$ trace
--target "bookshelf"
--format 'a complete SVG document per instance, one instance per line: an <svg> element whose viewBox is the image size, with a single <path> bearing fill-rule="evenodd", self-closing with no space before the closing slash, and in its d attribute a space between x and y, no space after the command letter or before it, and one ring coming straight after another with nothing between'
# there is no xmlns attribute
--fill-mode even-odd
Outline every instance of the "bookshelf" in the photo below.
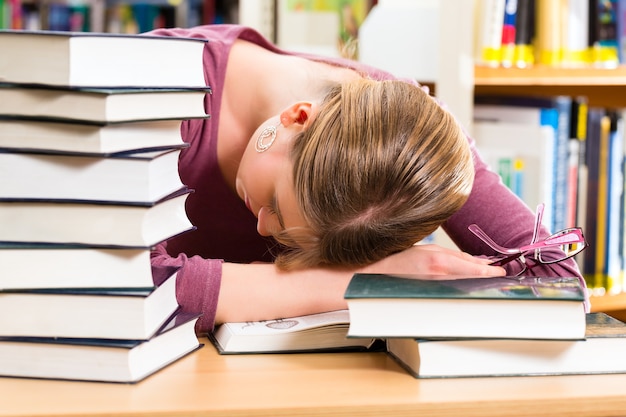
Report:
<svg viewBox="0 0 626 417"><path fill-rule="evenodd" d="M524 69L512 68L496 68L477 66L474 69L474 84L475 94L489 94L538 95L551 96L560 94L573 95L583 95L588 97L590 105L619 108L626 107L626 66L621 66L615 69L591 68L562 68L539 66Z"/></svg>
<svg viewBox="0 0 626 417"><path fill-rule="evenodd" d="M53 30L128 33L143 32L162 27L189 27L217 21L230 21L221 16L226 8L227 1L209 0L0 0L0 29Z"/></svg>

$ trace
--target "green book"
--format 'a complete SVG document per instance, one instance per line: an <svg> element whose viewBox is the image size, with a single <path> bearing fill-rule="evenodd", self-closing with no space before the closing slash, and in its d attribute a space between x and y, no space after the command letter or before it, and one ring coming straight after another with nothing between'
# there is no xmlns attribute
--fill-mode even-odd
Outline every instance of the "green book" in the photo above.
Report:
<svg viewBox="0 0 626 417"><path fill-rule="evenodd" d="M583 339L585 335L585 288L577 277L498 277L488 278L363 274L355 274L344 295L350 312L350 326L348 335L354 337L379 337L445 338L450 337L475 338L560 339Z"/></svg>

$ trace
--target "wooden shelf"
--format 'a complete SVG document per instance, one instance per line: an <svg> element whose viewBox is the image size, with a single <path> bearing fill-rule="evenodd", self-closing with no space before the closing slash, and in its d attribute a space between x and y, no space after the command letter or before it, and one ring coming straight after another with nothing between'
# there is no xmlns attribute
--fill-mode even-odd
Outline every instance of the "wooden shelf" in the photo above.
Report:
<svg viewBox="0 0 626 417"><path fill-rule="evenodd" d="M606 312L614 310L626 310L626 293L622 293L614 295L592 296L591 299L591 307L592 311L604 311Z"/></svg>
<svg viewBox="0 0 626 417"><path fill-rule="evenodd" d="M591 312L604 312L622 321L626 321L626 292L614 295L594 296L591 297Z"/></svg>
<svg viewBox="0 0 626 417"><path fill-rule="evenodd" d="M521 95L537 95L552 96L561 94L573 96L580 95L588 97L590 106L597 106L621 108L626 106L626 66L621 66L613 69L591 68L563 68L540 66L525 69L515 68L495 68L480 66L476 66L474 75L475 85L475 94L487 94L502 95L506 94Z"/></svg>

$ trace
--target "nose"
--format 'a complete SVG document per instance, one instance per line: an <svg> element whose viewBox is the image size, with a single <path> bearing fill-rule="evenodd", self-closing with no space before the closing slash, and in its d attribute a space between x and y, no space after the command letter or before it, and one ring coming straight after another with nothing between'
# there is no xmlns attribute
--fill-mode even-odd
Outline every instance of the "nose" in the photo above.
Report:
<svg viewBox="0 0 626 417"><path fill-rule="evenodd" d="M271 236L272 234L270 231L270 214L265 206L261 208L258 213L257 220L257 232L262 236Z"/></svg>

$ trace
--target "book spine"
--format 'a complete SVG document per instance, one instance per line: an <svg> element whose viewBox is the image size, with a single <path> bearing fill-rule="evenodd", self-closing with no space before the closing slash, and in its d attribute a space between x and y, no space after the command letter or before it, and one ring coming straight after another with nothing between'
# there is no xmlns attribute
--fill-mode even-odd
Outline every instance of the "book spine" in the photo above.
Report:
<svg viewBox="0 0 626 417"><path fill-rule="evenodd" d="M504 11L504 15L501 42L501 65L504 67L512 67L514 63L514 59L516 35L515 36L516 26L517 10L518 0L506 0Z"/></svg>
<svg viewBox="0 0 626 417"><path fill-rule="evenodd" d="M9 0L0 0L0 29L7 29L9 28L9 24L7 20L8 3L6 2Z"/></svg>
<svg viewBox="0 0 626 417"><path fill-rule="evenodd" d="M601 125L601 121L605 114L603 109L595 107L588 108L588 119L587 134L585 150L586 184L584 219L585 221L584 225L585 235L589 245L593 250L582 251L582 256L583 260L582 265L584 277L591 292L595 295L603 295L604 291L603 283L597 281L596 270L596 257L595 252L599 249L597 244L598 214L598 191Z"/></svg>
<svg viewBox="0 0 626 417"><path fill-rule="evenodd" d="M622 148L624 152L624 155L622 159L622 166L621 170L622 174L622 192L619 211L620 215L619 226L619 253L621 262L620 267L619 285L621 286L622 291L626 290L626 125L626 110L622 109L620 111L620 122L619 129L621 129Z"/></svg>
<svg viewBox="0 0 626 417"><path fill-rule="evenodd" d="M589 40L589 44L591 51L591 60L594 66L609 68L613 68L617 66L619 62L617 31L617 0L591 0L590 5Z"/></svg>
<svg viewBox="0 0 626 417"><path fill-rule="evenodd" d="M572 107L572 98L565 96L560 96L555 98L555 107L558 113L558 117L556 129L557 137L555 152L555 179L554 202L554 211L555 215L553 227L553 231L561 230L567 227L567 222L566 218L568 209L567 196L568 198L568 171L570 128L570 122Z"/></svg>
<svg viewBox="0 0 626 417"><path fill-rule="evenodd" d="M552 180L545 189L544 204L544 225L551 231L555 231L556 205L555 207L557 188L557 155L559 147L559 137L558 126L559 114L556 108L543 108L541 111L541 125L550 127L554 133L554 139L550 144L548 151L552 158L545 158L546 168L546 172L552 172Z"/></svg>
<svg viewBox="0 0 626 417"><path fill-rule="evenodd" d="M619 63L622 64L626 63L626 0L617 0L616 21L617 41L618 57Z"/></svg>
<svg viewBox="0 0 626 417"><path fill-rule="evenodd" d="M597 193L597 214L595 220L597 224L596 229L595 262L594 272L596 285L600 288L603 293L606 293L608 286L606 271L607 242L608 218L608 197L609 157L609 145L611 122L609 115L605 113L600 122L600 134L598 166Z"/></svg>
<svg viewBox="0 0 626 417"><path fill-rule="evenodd" d="M480 29L479 40L477 49L479 53L478 60L484 65L495 67L500 65L501 45L504 22L505 0L482 0L479 4L478 8Z"/></svg>
<svg viewBox="0 0 626 417"><path fill-rule="evenodd" d="M566 227L572 227L576 226L576 222L578 194L579 163L580 153L580 141L576 138L571 138L568 143L569 148L568 163L568 175L567 182L568 180L567 190Z"/></svg>
<svg viewBox="0 0 626 417"><path fill-rule="evenodd" d="M561 0L539 0L537 3L536 22L537 26L537 62L549 66L557 66L561 64L562 60L562 25Z"/></svg>
<svg viewBox="0 0 626 417"><path fill-rule="evenodd" d="M589 0L567 0L567 22L565 43L563 51L563 66L577 67L589 65L590 62L588 54L589 18Z"/></svg>
<svg viewBox="0 0 626 417"><path fill-rule="evenodd" d="M525 68L534 65L534 55L533 42L535 27L535 0L518 0L517 9L516 21L514 58L515 66L521 68Z"/></svg>
<svg viewBox="0 0 626 417"><path fill-rule="evenodd" d="M584 193L582 184L584 172L584 150L586 130L587 106L587 99L583 96L579 96L572 99L570 123L569 158L569 172L567 221L566 227L573 227L582 224L579 217L579 213Z"/></svg>
<svg viewBox="0 0 626 417"><path fill-rule="evenodd" d="M622 197L624 180L623 175L624 147L623 149L624 139L623 121L617 112L611 112L611 123L609 140L608 179L608 207L607 224L606 275L607 281L606 290L608 294L616 294L622 292L621 279L621 254L620 247L621 231L624 227L621 223L622 215L621 215L623 196Z"/></svg>

